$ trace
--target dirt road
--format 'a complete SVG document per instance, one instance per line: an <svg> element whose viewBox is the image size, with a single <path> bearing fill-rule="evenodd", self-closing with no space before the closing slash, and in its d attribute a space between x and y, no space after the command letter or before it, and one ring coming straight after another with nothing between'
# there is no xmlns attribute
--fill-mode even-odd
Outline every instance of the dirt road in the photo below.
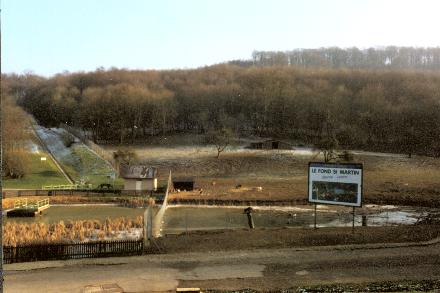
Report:
<svg viewBox="0 0 440 293"><path fill-rule="evenodd" d="M242 288L265 289L276 289L318 284L349 283L359 283L377 281L420 280L431 280L440 279L440 243L424 246L368 248L364 246L322 247L303 249L296 248L286 249L266 249L243 251L189 253L117 258L28 263L5 265L5 292L81 292L88 285L116 284L126 292L172 291L177 287L199 287L207 289L238 289Z"/></svg>

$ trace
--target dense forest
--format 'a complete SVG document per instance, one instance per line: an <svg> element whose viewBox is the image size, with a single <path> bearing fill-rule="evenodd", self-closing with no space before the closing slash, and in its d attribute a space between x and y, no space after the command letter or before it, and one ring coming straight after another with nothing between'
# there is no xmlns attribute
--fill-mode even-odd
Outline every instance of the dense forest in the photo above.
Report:
<svg viewBox="0 0 440 293"><path fill-rule="evenodd" d="M276 51L254 51L250 60L237 60L229 62L231 64L248 67L249 66L293 66L305 68L313 67L318 68L339 68L362 69L412 69L435 70L440 70L440 47L434 48L424 48L402 47L389 46L384 48L370 48L361 50L355 47L346 49L342 49L337 47L314 49L298 49L284 52Z"/></svg>
<svg viewBox="0 0 440 293"><path fill-rule="evenodd" d="M205 133L227 129L237 136L250 136L273 137L292 140L305 144L322 145L323 141L333 140L342 148L355 148L380 151L424 154L432 156L440 156L440 73L433 71L410 70L303 68L296 66L257 66L245 67L227 64L189 70L139 71L119 69L100 69L87 73L65 73L46 78L30 74L2 76L3 90L43 125L54 126L65 124L83 129L96 142L125 144L148 139L152 136L174 133Z"/></svg>

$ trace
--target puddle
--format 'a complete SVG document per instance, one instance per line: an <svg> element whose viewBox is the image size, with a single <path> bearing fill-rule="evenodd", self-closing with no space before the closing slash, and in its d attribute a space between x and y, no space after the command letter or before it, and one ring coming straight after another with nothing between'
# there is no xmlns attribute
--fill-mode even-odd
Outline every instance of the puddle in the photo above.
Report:
<svg viewBox="0 0 440 293"><path fill-rule="evenodd" d="M367 226L377 226L398 225L411 225L415 224L419 220L423 219L427 217L428 213L424 212L416 213L401 211L393 211L389 212L383 212L374 215L370 215L367 219Z"/></svg>

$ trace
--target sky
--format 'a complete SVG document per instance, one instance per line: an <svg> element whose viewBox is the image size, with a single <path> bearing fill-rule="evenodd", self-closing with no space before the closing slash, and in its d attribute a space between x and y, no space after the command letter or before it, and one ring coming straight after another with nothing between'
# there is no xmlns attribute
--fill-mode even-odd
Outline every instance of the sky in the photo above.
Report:
<svg viewBox="0 0 440 293"><path fill-rule="evenodd" d="M385 46L389 45L423 47L440 47L440 1L434 0L229 0L1 0L2 73L19 73L31 72L46 76L63 72L92 71L99 67L107 69L112 67L134 69L162 69L195 68L237 59L250 59L254 50L284 51L299 48L314 48L336 46L344 48L355 46L361 48Z"/></svg>

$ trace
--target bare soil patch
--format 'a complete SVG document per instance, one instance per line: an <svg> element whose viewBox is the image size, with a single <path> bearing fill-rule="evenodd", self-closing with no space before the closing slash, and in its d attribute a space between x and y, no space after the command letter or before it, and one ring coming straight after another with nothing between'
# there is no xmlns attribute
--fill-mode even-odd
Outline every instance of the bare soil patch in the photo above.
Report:
<svg viewBox="0 0 440 293"><path fill-rule="evenodd" d="M243 145L235 145L223 153L216 159L216 152L214 147L194 144L184 145L176 145L177 141L174 137L173 143L164 145L134 146L133 149L143 163L159 168L159 185L165 185L170 169L174 177L194 177L197 190L189 192L172 193L169 198L200 199L241 200L257 200L290 201L300 204L307 202L307 182L308 162L322 160L322 156L310 150L255 150L245 149ZM362 163L364 167L364 203L427 206L431 207L440 206L440 159L420 156L407 157L403 155L363 152L354 152L354 162ZM110 152L118 147L105 146Z"/></svg>
<svg viewBox="0 0 440 293"><path fill-rule="evenodd" d="M177 235L167 235L158 239L158 243L169 253L220 251L268 248L274 249L283 248L338 245L380 243L396 243L426 241L440 236L440 224L434 225L397 226L391 227L356 227L353 234L351 228L321 228L317 229L307 228L256 229L252 230L247 229L237 230L224 230L204 232L194 232L184 233Z"/></svg>
<svg viewBox="0 0 440 293"><path fill-rule="evenodd" d="M169 198L175 197L180 198L221 199L264 200L292 200L299 203L307 201L307 166L312 157L297 157L283 153L276 155L266 152L255 156L247 155L231 154L217 160L210 158L193 162L187 162L182 168L177 164L172 164L162 168L172 169L175 176L195 176L198 192L174 194ZM409 159L403 158L389 158L366 156L358 156L354 161L364 163L364 203L434 206L440 206L440 160L431 158L418 157Z"/></svg>

